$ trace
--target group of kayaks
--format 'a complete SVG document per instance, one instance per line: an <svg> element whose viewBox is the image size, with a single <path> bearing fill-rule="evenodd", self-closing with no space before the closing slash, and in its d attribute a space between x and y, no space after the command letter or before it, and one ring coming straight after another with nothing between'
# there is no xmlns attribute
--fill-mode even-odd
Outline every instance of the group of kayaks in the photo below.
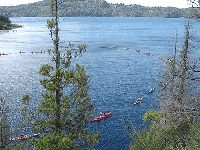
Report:
<svg viewBox="0 0 200 150"><path fill-rule="evenodd" d="M107 118L112 115L112 114L111 110L110 112L104 113L102 115L98 116L91 120L90 121L90 122L94 122L102 120L106 118ZM141 102L143 99L143 97L138 98L133 104L136 105L140 103L141 103ZM152 93L155 89L155 87L151 88L150 88L148 92L148 93Z"/></svg>
<svg viewBox="0 0 200 150"><path fill-rule="evenodd" d="M91 120L90 121L90 122L94 122L102 120L107 118L111 116L112 114L112 112L110 111L106 113L104 113L98 116ZM39 133L35 133L37 134L29 135L21 135L18 137L8 139L11 141L19 140L23 140L33 137L39 136L41 134ZM136 105L140 103L141 103L141 102L143 99L143 97L138 98L133 104ZM155 89L156 88L151 88L149 91L149 93L153 92Z"/></svg>
<svg viewBox="0 0 200 150"><path fill-rule="evenodd" d="M139 97L133 104L134 105L140 104L143 99L143 97ZM148 93L152 93L156 88L157 87L152 87L154 88L150 87Z"/></svg>
<svg viewBox="0 0 200 150"><path fill-rule="evenodd" d="M35 137L40 135L40 133L35 133L37 134L27 135L21 134L20 136L8 139L11 141L21 140L25 140L29 138ZM90 121L90 122L94 122L102 120L106 118L107 118L112 115L112 112L110 111L106 113L101 114L103 115L98 116L91 120Z"/></svg>
<svg viewBox="0 0 200 150"><path fill-rule="evenodd" d="M18 137L8 139L11 141L21 140L25 140L29 138L35 137L40 135L40 133L36 133L31 135L26 135L22 134Z"/></svg>

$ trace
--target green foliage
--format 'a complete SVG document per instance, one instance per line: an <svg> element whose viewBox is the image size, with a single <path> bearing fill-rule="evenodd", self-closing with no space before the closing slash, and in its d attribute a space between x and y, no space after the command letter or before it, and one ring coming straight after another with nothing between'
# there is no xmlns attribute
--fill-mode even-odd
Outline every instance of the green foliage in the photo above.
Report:
<svg viewBox="0 0 200 150"><path fill-rule="evenodd" d="M10 24L11 22L8 17L7 17L0 15L0 22L1 22L5 24Z"/></svg>
<svg viewBox="0 0 200 150"><path fill-rule="evenodd" d="M73 65L73 59L82 54L86 49L86 44L79 45L77 49L76 48L73 54L71 50L64 52L59 51L59 46L58 13L58 0L53 0L51 4L52 14L55 17L51 20L47 20L47 26L50 31L52 40L54 45L52 60L52 65L47 64L42 66L39 71L40 75L44 76L44 79L40 81L41 84L45 90L42 94L42 100L35 112L30 106L30 102L31 98L27 95L22 96L22 102L24 102L22 108L22 114L27 120L26 124L31 125L34 130L42 134L41 138L37 140L33 140L34 149L64 150L69 149L78 149L87 148L91 147L98 142L99 133L89 133L87 126L91 117L92 117L92 112L94 108L94 105L91 101L90 96L88 93L88 87L89 77L86 73L84 66L78 65L80 64Z"/></svg>
<svg viewBox="0 0 200 150"><path fill-rule="evenodd" d="M29 103L31 101L31 97L27 94L25 94L24 96L23 94L21 101L24 103Z"/></svg>
<svg viewBox="0 0 200 150"><path fill-rule="evenodd" d="M53 32L55 29L56 25L56 21L54 20L49 20L48 18L47 22L47 26L50 31L51 35L51 38L53 36Z"/></svg>
<svg viewBox="0 0 200 150"><path fill-rule="evenodd" d="M3 150L28 150L29 149L27 144L25 143L15 143L15 145L12 145L12 144L4 148Z"/></svg>
<svg viewBox="0 0 200 150"><path fill-rule="evenodd" d="M163 146L161 142L160 141L159 136L155 135L157 134L147 130L144 130L139 132L138 132L133 135L134 143L135 144L131 145L130 150L163 150L164 147Z"/></svg>
<svg viewBox="0 0 200 150"><path fill-rule="evenodd" d="M162 117L162 113L161 112L157 112L154 110L150 110L148 111L144 114L143 119L145 121L151 122L152 121L159 121Z"/></svg>
<svg viewBox="0 0 200 150"><path fill-rule="evenodd" d="M85 44L80 44L82 45L78 45L78 47L79 51L85 51L87 49L87 45Z"/></svg>
<svg viewBox="0 0 200 150"><path fill-rule="evenodd" d="M0 148L3 147L7 146L8 142L9 144L10 129L10 125L8 123L9 108L6 104L6 102L1 96L0 99Z"/></svg>
<svg viewBox="0 0 200 150"><path fill-rule="evenodd" d="M35 150L40 150L45 148L47 150L63 150L70 149L72 147L73 143L73 141L72 141L70 136L67 136L63 133L57 132L52 133L51 135L49 134L44 135L40 140L36 141L35 148L34 146Z"/></svg>
<svg viewBox="0 0 200 150"><path fill-rule="evenodd" d="M0 20L0 30L3 30L3 25L4 25Z"/></svg>
<svg viewBox="0 0 200 150"><path fill-rule="evenodd" d="M194 149L196 150L200 148L199 143L198 145L200 138L200 129L200 124L194 122L190 123L186 122L180 125L176 128L169 128L171 127L160 123L155 123L154 121L154 127L152 122L150 128L147 130L138 131L134 133L133 138L134 144L130 146L130 150L157 150L166 150L171 149L175 150L179 149L186 150ZM172 120L170 121L176 123L176 120Z"/></svg>
<svg viewBox="0 0 200 150"><path fill-rule="evenodd" d="M55 6L55 1L54 0L50 0L50 6L53 7Z"/></svg>
<svg viewBox="0 0 200 150"><path fill-rule="evenodd" d="M52 29L51 30L55 28L56 24L56 21L54 20L49 20L48 18L47 23L47 25L48 29Z"/></svg>
<svg viewBox="0 0 200 150"><path fill-rule="evenodd" d="M53 67L48 64L44 65L40 68L40 69L39 73L44 76L50 76L50 72L52 71Z"/></svg>
<svg viewBox="0 0 200 150"><path fill-rule="evenodd" d="M161 80L158 80L160 84L167 86L163 89L161 85L160 95L159 108L158 112L151 110L145 113L143 117L143 121L149 121L150 125L148 130L137 132L134 133L133 138L134 144L129 148L132 150L136 149L145 150L147 149L152 150L157 150L180 149L184 150L195 149L199 149L199 133L199 129L200 125L198 121L198 117L199 107L199 97L198 99L199 92L193 89L197 86L193 80L196 78L194 73L193 73L195 66L192 62L189 56L189 38L190 40L189 31L189 23L186 27L185 41L183 48L180 52L179 58L176 54L176 46L175 49L175 53L173 57L167 59L165 69L161 77ZM194 65L193 69L190 68Z"/></svg>
<svg viewBox="0 0 200 150"><path fill-rule="evenodd" d="M13 27L15 26L11 24L11 22L8 17L7 17L0 15L0 30L4 30L11 29Z"/></svg>
<svg viewBox="0 0 200 150"><path fill-rule="evenodd" d="M22 27L20 26L15 24L11 24L11 22L8 17L7 17L0 15L0 30L9 30L15 28Z"/></svg>

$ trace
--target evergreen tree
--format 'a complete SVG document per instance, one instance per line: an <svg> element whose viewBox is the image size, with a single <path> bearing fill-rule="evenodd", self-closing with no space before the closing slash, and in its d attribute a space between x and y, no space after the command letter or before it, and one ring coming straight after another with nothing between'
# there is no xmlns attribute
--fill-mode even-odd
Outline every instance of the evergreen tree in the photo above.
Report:
<svg viewBox="0 0 200 150"><path fill-rule="evenodd" d="M151 110L146 112L144 116L143 115L143 120L149 122L149 129L138 132L135 132L133 137L134 143L130 148L132 150L140 149L143 150L147 149L158 150L178 149L183 150L196 150L200 149L199 143L200 139L200 130L199 117L200 113L199 107L200 103L199 98L199 86L198 82L200 78L199 79L198 61L191 57L191 52L190 45L192 45L189 29L190 25L188 20L185 30L185 41L182 49L177 56L178 50L175 44L175 50L173 56L166 59L165 64L165 69L161 75L161 79L159 82L161 86L159 93L160 98L158 111ZM198 6L199 1L193 0L195 1L188 0L194 5Z"/></svg>
<svg viewBox="0 0 200 150"><path fill-rule="evenodd" d="M199 79L194 72L196 68L195 61L189 57L189 42L190 38L189 31L189 23L187 26L186 24L185 42L183 47L178 56L177 55L177 50L175 45L175 51L174 56L166 59L165 64L165 69L161 77L161 84L160 97L159 110L158 112L151 110L146 112L143 118L144 121L148 121L150 123L149 130L145 130L134 134L134 141L135 143L131 146L131 150L135 149L139 149L143 150L148 149L161 150L166 149L198 149L200 148L198 144L199 138L199 125L198 121L199 115L199 100L198 96L200 91L194 89L198 86L196 79ZM195 129L198 132L194 132Z"/></svg>
<svg viewBox="0 0 200 150"><path fill-rule="evenodd" d="M8 17L7 17L0 15L0 22L4 23L7 24L5 23L10 24L11 22Z"/></svg>
<svg viewBox="0 0 200 150"><path fill-rule="evenodd" d="M40 81L41 85L46 89L42 95L43 99L39 105L36 113L29 113L28 107L31 98L26 95L21 99L24 103L24 107L22 113L28 120L29 124L33 124L32 126L34 130L41 133L41 138L38 140L33 140L35 150L40 149L58 150L75 149L80 149L87 148L92 146L98 142L98 133L89 133L87 126L92 115L91 113L94 108L93 104L88 93L88 88L89 77L86 73L84 67L78 64L73 67L73 59L82 54L82 52L86 50L86 45L84 44L78 46L74 54L70 49L65 52L59 50L60 39L59 38L59 15L58 17L59 4L58 0L50 0L52 14L54 18L50 20L47 20L47 26L50 31L52 40L54 45L52 61L52 66L51 64L47 64L41 67L39 73L45 77L44 79Z"/></svg>
<svg viewBox="0 0 200 150"><path fill-rule="evenodd" d="M2 15L0 15L0 30L8 30L16 28L22 27L22 26L14 24L12 24L9 18Z"/></svg>
<svg viewBox="0 0 200 150"><path fill-rule="evenodd" d="M0 30L6 29L6 26L10 24L11 24L11 22L8 17L7 17L0 15Z"/></svg>
<svg viewBox="0 0 200 150"><path fill-rule="evenodd" d="M9 108L6 104L6 102L1 96L0 99L0 149L3 148L4 148L8 145L9 141L10 131L10 125L8 123Z"/></svg>

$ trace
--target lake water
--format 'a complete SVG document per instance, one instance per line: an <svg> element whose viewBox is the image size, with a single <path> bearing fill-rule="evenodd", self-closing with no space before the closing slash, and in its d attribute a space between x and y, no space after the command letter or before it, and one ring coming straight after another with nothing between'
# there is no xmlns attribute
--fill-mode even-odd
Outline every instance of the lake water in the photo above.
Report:
<svg viewBox="0 0 200 150"><path fill-rule="evenodd" d="M101 131L100 142L95 149L108 150L124 150L128 149L131 141L129 134L126 129L131 123L138 127L143 127L142 117L145 112L152 108L152 102L156 100L157 96L155 92L148 94L148 86L157 87L156 74L161 68L161 64L157 56L166 56L173 53L176 36L177 32L178 46L181 49L181 43L184 38L184 33L185 19L144 18L98 18L87 17L83 18L60 18L60 38L62 42L61 48L67 47L69 41L75 44L86 43L88 46L87 52L77 61L85 66L86 70L90 77L90 94L93 102L95 102L96 108L94 112L94 117L101 112L113 111L113 115L109 118L97 123L88 124L91 131ZM0 53L8 53L8 55L0 56L0 71L1 75L0 82L0 92L4 94L11 108L18 112L19 102L23 94L27 93L33 96L35 100L40 99L40 95L42 88L39 82L41 78L38 73L40 66L48 62L50 58L46 53L30 53L48 49L53 47L49 32L46 26L46 18L11 18L12 22L22 25L24 27L7 32L0 32ZM139 97L145 97L140 105L134 106L133 103ZM17 115L13 115L14 122L19 119ZM98 48L101 46L106 46L106 48ZM140 53L135 51L140 49ZM25 53L19 54L20 51ZM150 52L150 55L145 54ZM113 46L119 46L116 48Z"/></svg>

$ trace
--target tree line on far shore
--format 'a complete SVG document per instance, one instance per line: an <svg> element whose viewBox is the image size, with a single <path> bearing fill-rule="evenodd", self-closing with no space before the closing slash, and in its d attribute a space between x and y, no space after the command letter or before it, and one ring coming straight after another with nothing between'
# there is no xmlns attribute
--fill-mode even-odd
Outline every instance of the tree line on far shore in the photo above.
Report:
<svg viewBox="0 0 200 150"><path fill-rule="evenodd" d="M116 4L109 3L104 0L70 0L66 1L62 1L62 7L60 7L59 12L60 17L86 17L84 16L91 17L152 17L175 18L179 18L183 17L185 18L192 17L196 17L195 15L198 10L199 12L199 9L195 8L185 8L181 9L173 7L147 7L139 5L134 4L132 5L126 5L122 3ZM37 2L28 4L24 4L15 6L1 6L0 9L0 14L4 14L5 16L14 17L47 17L51 16L51 13L49 9L49 1L47 0Z"/></svg>

